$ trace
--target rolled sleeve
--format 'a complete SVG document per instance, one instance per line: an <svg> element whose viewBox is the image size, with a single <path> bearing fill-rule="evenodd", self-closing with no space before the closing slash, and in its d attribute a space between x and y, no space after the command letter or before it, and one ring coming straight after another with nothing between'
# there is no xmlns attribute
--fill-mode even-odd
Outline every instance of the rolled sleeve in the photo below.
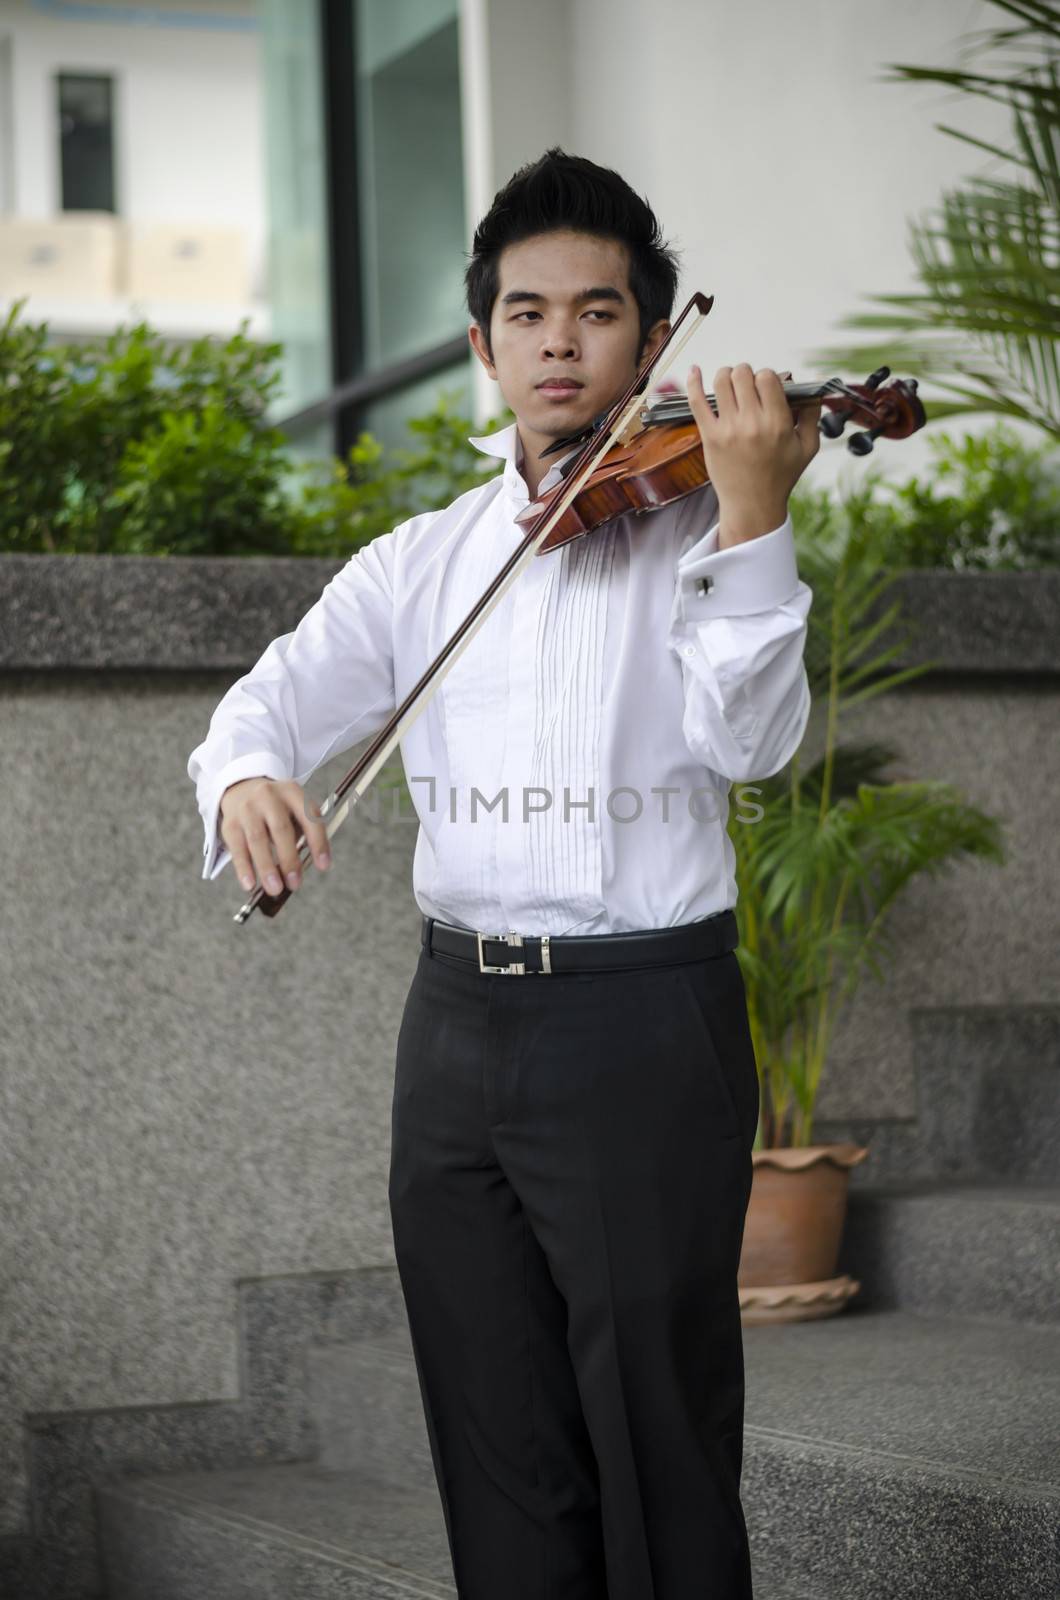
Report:
<svg viewBox="0 0 1060 1600"><path fill-rule="evenodd" d="M789 515L777 529L719 551L719 523L716 519L706 534L688 528L681 541L668 646L681 662L685 694L683 733L691 752L709 768L734 782L771 776L789 761L802 741L810 711L810 692L803 658L812 591L798 576L793 526Z"/></svg>

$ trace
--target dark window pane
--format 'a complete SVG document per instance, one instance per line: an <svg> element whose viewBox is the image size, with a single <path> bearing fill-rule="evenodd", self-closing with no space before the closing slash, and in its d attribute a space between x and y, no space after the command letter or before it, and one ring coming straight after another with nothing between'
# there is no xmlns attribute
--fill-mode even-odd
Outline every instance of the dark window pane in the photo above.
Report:
<svg viewBox="0 0 1060 1600"><path fill-rule="evenodd" d="M463 331L466 324L463 290L465 238L459 40L456 0L415 0L396 7L390 0L359 0L356 85L365 368L372 372Z"/></svg>
<svg viewBox="0 0 1060 1600"><path fill-rule="evenodd" d="M112 77L59 74L58 79L58 101L61 159L61 206L63 211L86 210L114 211L112 96Z"/></svg>
<svg viewBox="0 0 1060 1600"><path fill-rule="evenodd" d="M387 448L422 448L422 443L409 433L407 424L410 419L419 417L434 409L444 392L460 414L470 417L473 403L470 360L465 358L453 366L410 384L366 406L363 410L360 426L373 434Z"/></svg>

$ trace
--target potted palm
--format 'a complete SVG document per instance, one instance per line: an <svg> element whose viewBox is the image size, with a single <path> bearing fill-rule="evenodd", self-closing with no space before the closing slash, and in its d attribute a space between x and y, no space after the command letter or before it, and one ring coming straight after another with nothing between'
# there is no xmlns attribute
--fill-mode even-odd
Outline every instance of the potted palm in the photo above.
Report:
<svg viewBox="0 0 1060 1600"><path fill-rule="evenodd" d="M963 856L1003 861L998 825L941 782L885 778L897 753L879 744L838 742L843 712L929 669L931 664L887 673L896 649L870 653L898 610L873 615L895 575L867 536L868 517L846 542L819 543L826 504L803 491L796 532L813 531L798 555L800 570L815 591L805 658L824 731L785 770L757 787L761 811L753 826L734 812L732 820L743 944L739 950L761 1083L761 1113L739 1279L745 1321L792 1320L838 1312L858 1285L835 1277L851 1168L869 1153L861 1145L813 1143L813 1113L832 1028L860 979L886 956L888 912L914 875L940 871ZM883 345L832 346L809 356L818 370L871 370L883 361L949 392L942 401L922 398L929 420L988 411L1037 424L1049 439L1056 438L1056 63L1060 24L1054 8L993 0L1006 25L977 39L978 51L1023 49L1029 55L1002 74L898 65L899 80L936 83L1010 105L1014 137L1008 150L939 124L942 131L1021 169L1018 183L979 178L945 195L940 217L910 225L918 292L878 296L875 310L844 319L846 325L885 334ZM945 535L931 522L925 546L937 549ZM976 566L994 565L993 551L982 551ZM1022 506L1013 520L1024 549Z"/></svg>
<svg viewBox="0 0 1060 1600"><path fill-rule="evenodd" d="M826 494L803 492L795 522L800 573L814 590L805 657L815 711L801 749L780 774L741 789L728 826L735 853L742 944L738 949L760 1082L760 1117L753 1148L754 1171L738 1278L744 1322L801 1320L836 1313L857 1290L856 1281L835 1275L844 1222L850 1169L869 1153L864 1145L813 1142L814 1107L836 1019L866 972L882 979L888 948L888 914L907 884L920 873L937 874L965 857L1004 861L999 825L943 782L884 776L898 753L884 744L839 740L841 719L851 709L930 669L932 663L892 670L909 630L898 625L899 603L885 593L899 573L887 567L870 517L858 518L856 495L848 502L846 519L832 515Z"/></svg>

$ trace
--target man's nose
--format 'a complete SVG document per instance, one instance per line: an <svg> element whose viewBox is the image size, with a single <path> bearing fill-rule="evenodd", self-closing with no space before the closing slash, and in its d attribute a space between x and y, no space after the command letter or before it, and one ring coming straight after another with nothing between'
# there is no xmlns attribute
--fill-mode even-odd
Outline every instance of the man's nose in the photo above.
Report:
<svg viewBox="0 0 1060 1600"><path fill-rule="evenodd" d="M543 337L542 349L558 356L566 357L576 352L577 348L577 342L575 336L571 330L562 328L545 329Z"/></svg>

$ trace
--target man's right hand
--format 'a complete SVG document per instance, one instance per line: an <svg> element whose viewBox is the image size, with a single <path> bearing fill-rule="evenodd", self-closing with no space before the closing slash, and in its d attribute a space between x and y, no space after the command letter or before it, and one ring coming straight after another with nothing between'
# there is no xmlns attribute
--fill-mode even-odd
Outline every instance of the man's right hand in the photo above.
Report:
<svg viewBox="0 0 1060 1600"><path fill-rule="evenodd" d="M303 832L319 868L324 871L330 863L329 844L324 821L311 819L306 813L303 787L295 781L253 777L232 784L222 793L220 836L231 855L236 875L245 889L254 890L255 874L266 892L276 897L282 893L281 872L289 890L297 889L301 880L301 862L295 841Z"/></svg>

